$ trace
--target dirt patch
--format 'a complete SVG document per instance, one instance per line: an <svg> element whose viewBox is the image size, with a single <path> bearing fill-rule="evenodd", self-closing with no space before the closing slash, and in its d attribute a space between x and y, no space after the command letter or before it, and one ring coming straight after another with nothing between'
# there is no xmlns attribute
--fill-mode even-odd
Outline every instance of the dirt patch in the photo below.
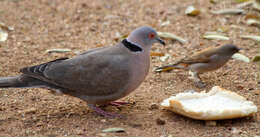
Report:
<svg viewBox="0 0 260 137"><path fill-rule="evenodd" d="M251 58L257 53L260 53L260 44L251 40L242 40L239 36L243 34L259 34L259 27L250 27L243 22L244 15L230 15L224 16L211 14L209 10L234 7L234 0L226 0L214 5L205 0L198 0L194 2L187 0L163 0L159 1L143 0L111 0L107 1L99 0L79 0L75 1L53 0L0 0L0 21L14 27L15 31L10 31L8 40L0 44L0 76L8 76L18 74L20 68L46 62L60 57L76 55L72 52L59 54L48 54L44 51L53 48L68 48L80 52L100 46L108 46L116 43L116 33L126 34L138 26L149 25L160 31L167 31L183 37L190 41L184 45L177 42L167 41L167 46L154 45L152 50L169 54L173 56L165 62L161 62L157 57L152 57L150 73L141 86L134 92L122 100L135 103L134 105L126 106L119 108L107 107L107 111L113 111L125 116L121 119L107 119L99 116L92 112L82 100L65 95L59 96L51 94L47 89L1 89L0 96L0 136L8 137L15 136L41 136L45 137L64 136L104 136L155 137L171 135L175 137L200 136L260 136L260 115L259 111L254 117L232 120L218 121L216 126L206 126L205 122L194 120L157 108L151 107L152 103L158 104L165 98L188 89L196 89L187 77L188 73L183 71L159 74L152 72L153 68L173 61L207 47L221 45L227 43L233 43L244 49L243 54ZM207 90L216 85L234 91L252 101L260 108L260 86L256 83L260 80L259 67L253 64L233 60L217 71L202 75L202 79L207 83ZM230 28L228 32L231 41L211 41L203 39L202 35L208 31L214 31L223 26L231 26L232 24L242 28ZM193 5L203 11L199 17L188 17L183 13L188 5ZM125 129L126 133L101 133L102 130L111 127L120 127ZM161 27L159 22L170 20L170 25ZM249 7L248 12L260 15L259 13Z"/></svg>

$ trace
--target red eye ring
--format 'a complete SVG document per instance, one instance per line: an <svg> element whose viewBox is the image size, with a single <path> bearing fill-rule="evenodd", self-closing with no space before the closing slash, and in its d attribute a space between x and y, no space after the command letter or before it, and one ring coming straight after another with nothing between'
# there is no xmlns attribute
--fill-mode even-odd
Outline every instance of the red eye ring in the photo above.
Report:
<svg viewBox="0 0 260 137"><path fill-rule="evenodd" d="M155 36L155 34L153 33L151 33L147 36L151 39L153 39Z"/></svg>

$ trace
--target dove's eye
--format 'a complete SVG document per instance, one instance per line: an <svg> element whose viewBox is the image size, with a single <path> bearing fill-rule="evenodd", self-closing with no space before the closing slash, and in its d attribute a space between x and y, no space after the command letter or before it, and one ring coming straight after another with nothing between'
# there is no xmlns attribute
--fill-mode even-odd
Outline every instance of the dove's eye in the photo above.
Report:
<svg viewBox="0 0 260 137"><path fill-rule="evenodd" d="M147 36L151 39L153 39L155 36L155 34L153 33L151 33Z"/></svg>

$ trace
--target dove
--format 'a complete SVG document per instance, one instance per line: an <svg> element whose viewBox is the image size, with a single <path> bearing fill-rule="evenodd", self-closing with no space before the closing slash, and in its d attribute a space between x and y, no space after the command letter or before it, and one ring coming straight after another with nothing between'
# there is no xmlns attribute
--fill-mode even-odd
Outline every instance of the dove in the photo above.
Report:
<svg viewBox="0 0 260 137"><path fill-rule="evenodd" d="M175 69L181 69L188 70L191 77L190 77L194 82L195 86L202 88L206 86L206 84L202 82L202 81L199 75L206 72L213 71L218 69L227 63L235 53L239 52L240 49L236 46L231 44L226 44L226 45L215 47L208 48L198 52L191 56L185 57L173 64L160 67L156 68L155 71L158 72L165 71L169 71Z"/></svg>
<svg viewBox="0 0 260 137"><path fill-rule="evenodd" d="M16 76L6 77L0 77L0 88L44 88L52 90L56 92L73 96L85 101L92 110L106 117L117 117L117 113L107 112L100 108L100 105L109 104L119 104L115 101L126 96L137 88L144 80L149 71L150 63L150 54L151 46L155 43L159 43L165 46L165 42L159 38L156 31L152 28L147 26L143 26L132 31L128 37L115 45L111 46L92 49L74 57L70 58L62 58L38 65L23 68L20 70L21 74Z"/></svg>

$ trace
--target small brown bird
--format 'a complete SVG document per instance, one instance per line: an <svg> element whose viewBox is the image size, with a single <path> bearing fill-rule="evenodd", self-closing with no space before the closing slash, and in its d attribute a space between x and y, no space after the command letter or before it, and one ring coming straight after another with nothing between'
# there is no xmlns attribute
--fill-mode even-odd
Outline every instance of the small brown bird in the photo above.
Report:
<svg viewBox="0 0 260 137"><path fill-rule="evenodd" d="M189 78L193 79L195 86L199 87L200 88L205 87L205 85L201 80L199 74L215 70L221 67L226 64L233 54L237 53L240 49L236 46L231 44L227 44L222 46L212 48L208 48L201 51L189 57L182 58L182 59L171 65L164 66L162 67L156 68L155 72L162 72L169 71L175 69L180 69L189 70L189 74L192 76Z"/></svg>

